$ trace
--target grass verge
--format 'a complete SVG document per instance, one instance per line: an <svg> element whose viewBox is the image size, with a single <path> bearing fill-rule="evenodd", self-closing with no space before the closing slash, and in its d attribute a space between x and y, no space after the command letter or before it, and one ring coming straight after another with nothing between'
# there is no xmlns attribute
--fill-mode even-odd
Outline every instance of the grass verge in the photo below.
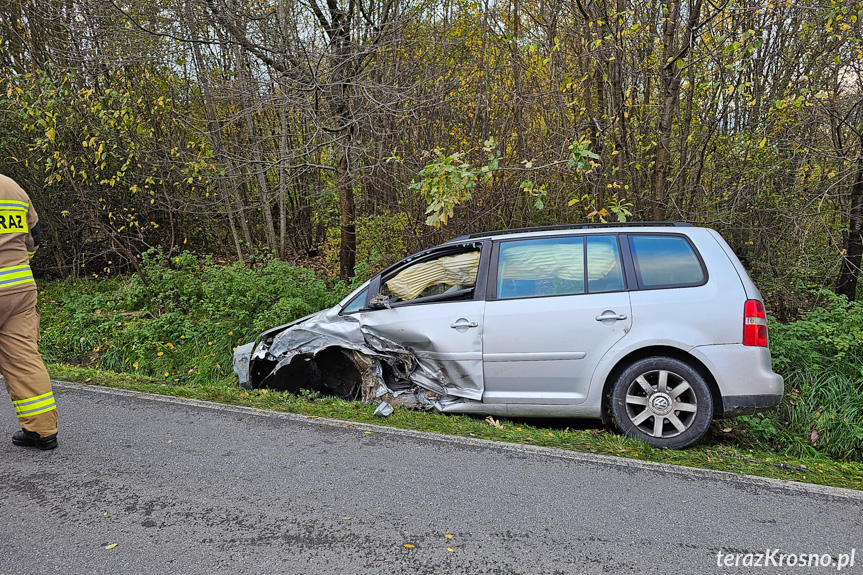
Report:
<svg viewBox="0 0 863 575"><path fill-rule="evenodd" d="M356 422L369 423L474 438L600 454L800 482L863 490L863 463L840 462L819 456L794 458L759 449L746 443L746 423L733 420L714 422L710 433L694 447L684 450L655 449L645 444L602 429L575 429L564 426L570 421L532 422L501 420L488 421L476 417L449 415L398 409L386 420L372 415L375 406L311 394L300 396L266 390L247 391L238 387L232 376L203 383L178 385L161 380L135 375L119 374L99 369L74 367L63 364L49 364L48 369L53 379L181 397Z"/></svg>

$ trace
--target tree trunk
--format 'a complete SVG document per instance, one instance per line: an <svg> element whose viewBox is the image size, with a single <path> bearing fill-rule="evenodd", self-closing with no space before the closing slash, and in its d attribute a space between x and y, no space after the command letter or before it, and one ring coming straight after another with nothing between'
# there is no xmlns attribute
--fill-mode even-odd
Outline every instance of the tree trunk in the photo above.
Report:
<svg viewBox="0 0 863 575"><path fill-rule="evenodd" d="M692 44L694 31L700 15L703 0L695 0L690 7L689 17L686 23L680 48L676 46L675 40L680 14L681 0L672 0L668 9L668 14L663 25L663 54L661 64L661 79L664 95L655 157L654 178L652 193L652 220L659 221L666 218L667 183L670 167L671 154L670 149L674 115L678 102L681 83L681 69L676 63L686 56Z"/></svg>
<svg viewBox="0 0 863 575"><path fill-rule="evenodd" d="M195 22L190 4L186 5L189 25L193 40L192 45L192 50L198 72L205 101L206 114L210 141L217 158L227 161L221 136L221 131L204 65L204 61L197 41L198 33L193 24ZM224 176L218 176L217 181L219 191L227 213L230 228L239 260L243 262L243 253L235 223L235 215L231 207L230 191L226 188ZM238 211L247 243L251 245L251 237L240 205Z"/></svg>
<svg viewBox="0 0 863 575"><path fill-rule="evenodd" d="M286 236L287 218L286 205L287 183L287 167L285 164L288 152L287 113L287 106L283 105L280 111L281 135L279 161L279 194L278 198L279 220L279 233L278 256L283 259L286 255Z"/></svg>
<svg viewBox="0 0 863 575"><path fill-rule="evenodd" d="M256 176L268 247L272 253L277 251L277 245L274 224L269 195L269 187L266 175L266 168L253 115L252 104L248 93L257 93L255 83L246 67L243 47L237 47L236 63L240 82L239 88L241 101L244 108L243 115L245 119L253 161L252 170Z"/></svg>
<svg viewBox="0 0 863 575"><path fill-rule="evenodd" d="M844 243L844 251L840 273L836 286L836 294L845 295L851 302L856 299L857 285L860 273L861 259L863 259L863 156L858 157L856 177L851 189L849 225L849 231L845 234Z"/></svg>
<svg viewBox="0 0 863 575"><path fill-rule="evenodd" d="M340 265L340 279L347 282L354 274L356 251L355 212L349 154L349 144L343 147L338 164L338 186L341 240L339 253Z"/></svg>

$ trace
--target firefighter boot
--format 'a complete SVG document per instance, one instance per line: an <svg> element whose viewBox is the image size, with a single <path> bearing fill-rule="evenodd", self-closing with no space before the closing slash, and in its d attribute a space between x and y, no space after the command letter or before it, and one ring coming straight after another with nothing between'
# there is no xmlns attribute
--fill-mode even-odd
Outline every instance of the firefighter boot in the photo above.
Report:
<svg viewBox="0 0 863 575"><path fill-rule="evenodd" d="M17 446L31 447L35 447L41 450L48 450L56 448L58 445L56 433L42 438L38 433L21 429L23 430L14 433L12 437L13 444Z"/></svg>

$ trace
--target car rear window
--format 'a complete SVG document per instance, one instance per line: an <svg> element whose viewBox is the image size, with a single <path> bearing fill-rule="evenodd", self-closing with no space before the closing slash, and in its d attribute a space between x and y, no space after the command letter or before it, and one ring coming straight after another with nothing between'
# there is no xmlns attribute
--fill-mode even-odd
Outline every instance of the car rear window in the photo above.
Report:
<svg viewBox="0 0 863 575"><path fill-rule="evenodd" d="M629 239L639 285L642 288L678 287L701 285L705 281L706 277L701 261L685 237L670 235L631 235Z"/></svg>

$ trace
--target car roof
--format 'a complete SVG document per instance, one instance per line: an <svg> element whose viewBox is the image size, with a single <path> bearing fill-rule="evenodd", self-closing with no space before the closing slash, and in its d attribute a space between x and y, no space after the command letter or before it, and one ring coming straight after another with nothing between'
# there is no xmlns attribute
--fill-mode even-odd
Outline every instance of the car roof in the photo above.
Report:
<svg viewBox="0 0 863 575"><path fill-rule="evenodd" d="M491 231L464 235L450 240L443 245L477 239L497 239L503 237L509 238L526 236L530 237L555 235L561 231L584 230L604 230L613 229L619 232L637 231L646 228L693 228L692 224L681 222L672 222L662 221L660 222L632 222L610 223L590 223L542 226Z"/></svg>

